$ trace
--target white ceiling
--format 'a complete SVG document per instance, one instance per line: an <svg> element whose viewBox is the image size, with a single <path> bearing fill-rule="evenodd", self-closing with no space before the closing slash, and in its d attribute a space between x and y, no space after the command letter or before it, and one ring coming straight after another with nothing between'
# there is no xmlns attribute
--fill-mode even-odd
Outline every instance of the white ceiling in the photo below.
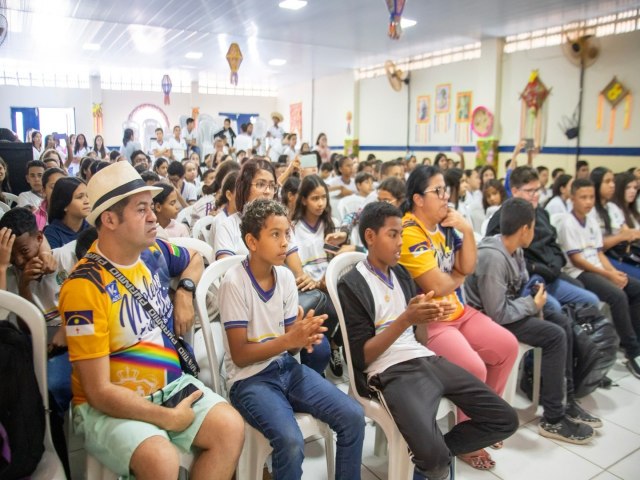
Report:
<svg viewBox="0 0 640 480"><path fill-rule="evenodd" d="M407 0L404 15L418 22L416 26L405 30L401 39L395 42L387 37L388 14L384 0L309 0L308 5L297 12L278 8L278 0L6 0L6 10L0 9L9 19L9 36L0 49L0 60L12 59L60 68L86 68L96 72L102 67L176 69L189 70L194 78L202 71L227 75L229 70L225 56L230 42L239 42L244 58L240 71L240 80L269 81L282 86L351 69L380 63L389 58L398 58L472 43L487 37L500 37L625 11L640 6L640 0ZM285 59L288 63L281 67L268 66L268 61L273 58ZM80 48L86 43L101 44L100 51L87 51ZM190 60L183 56L190 51L202 52L202 59Z"/></svg>

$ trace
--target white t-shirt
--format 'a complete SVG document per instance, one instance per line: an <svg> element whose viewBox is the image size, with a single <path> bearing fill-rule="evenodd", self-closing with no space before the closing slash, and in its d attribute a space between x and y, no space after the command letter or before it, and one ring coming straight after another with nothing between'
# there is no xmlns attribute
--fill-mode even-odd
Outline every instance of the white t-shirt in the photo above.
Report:
<svg viewBox="0 0 640 480"><path fill-rule="evenodd" d="M565 202L560 196L554 196L544 208L548 212L550 216L556 214L561 214L570 213L572 210L572 203L570 199Z"/></svg>
<svg viewBox="0 0 640 480"><path fill-rule="evenodd" d="M39 160L44 150L44 148L42 148L39 150L34 146L32 146L33 158L33 160Z"/></svg>
<svg viewBox="0 0 640 480"><path fill-rule="evenodd" d="M26 207L30 208L34 211L38 209L43 199L44 198L36 194L31 191L26 191L19 194L17 204L18 207Z"/></svg>
<svg viewBox="0 0 640 480"><path fill-rule="evenodd" d="M247 248L242 239L240 228L241 218L240 213L236 212L226 218L222 219L220 224L216 227L214 243L214 250L216 260L221 255L246 255L249 253ZM287 256L298 251L297 243L293 235L288 245Z"/></svg>
<svg viewBox="0 0 640 480"><path fill-rule="evenodd" d="M190 226L193 227L197 221L203 218L211 213L215 208L215 196L212 194L201 197L193 206L190 221Z"/></svg>
<svg viewBox="0 0 640 480"><path fill-rule="evenodd" d="M584 224L579 221L572 212L563 216L557 224L558 242L564 252L567 259L567 263L563 269L565 273L574 278L578 277L584 271L574 266L568 255L580 253L584 259L593 265L602 268L598 253L603 247L602 233L595 218L587 214Z"/></svg>
<svg viewBox="0 0 640 480"><path fill-rule="evenodd" d="M247 134L241 133L235 138L234 147L236 151L244 150L245 152L249 153L253 146L253 141L251 137Z"/></svg>
<svg viewBox="0 0 640 480"><path fill-rule="evenodd" d="M197 199L197 187L194 185L184 180L181 189L181 194L183 198L186 202L195 202Z"/></svg>
<svg viewBox="0 0 640 480"><path fill-rule="evenodd" d="M149 150L149 155L155 158L164 157L169 156L164 153L156 156L154 152L157 150L163 152L166 150L171 150L172 144L170 141L164 140L162 144L159 143L155 140L151 142Z"/></svg>
<svg viewBox="0 0 640 480"><path fill-rule="evenodd" d="M88 154L89 150L87 147L81 147L76 153L75 150L73 154L74 158L82 159L80 158L82 158Z"/></svg>
<svg viewBox="0 0 640 480"><path fill-rule="evenodd" d="M174 160L181 161L186 155L187 146L184 138L179 139L181 140L176 140L175 137L171 137L169 145L172 150Z"/></svg>
<svg viewBox="0 0 640 480"><path fill-rule="evenodd" d="M285 146L283 146L279 138L271 139L270 147L268 153L269 158L273 162L278 162L279 157L284 154Z"/></svg>
<svg viewBox="0 0 640 480"><path fill-rule="evenodd" d="M190 141L195 139L197 143L197 129L194 127L190 133L187 128L188 127L184 127L181 132L181 137L185 143L185 146L188 145ZM176 158L176 160L181 160L181 157L180 159Z"/></svg>
<svg viewBox="0 0 640 480"><path fill-rule="evenodd" d="M375 305L375 327L377 336L394 321L408 307L402 290L394 273L390 271L391 279L383 279L366 261L362 261L357 264L356 268L362 275L372 294ZM391 366L416 358L434 355L431 351L416 340L412 327L409 327L395 340L393 344L371 363L366 367L365 372L369 378L384 371Z"/></svg>
<svg viewBox="0 0 640 480"><path fill-rule="evenodd" d="M624 214L620 208L616 204L612 202L607 202L605 208L609 215L612 234L615 235L619 233L622 226L625 223ZM605 225L604 221L597 212L595 207L587 214L592 217L596 222L599 226L603 235L605 235Z"/></svg>
<svg viewBox="0 0 640 480"><path fill-rule="evenodd" d="M282 127L273 125L272 126L268 128L267 133L269 133L272 138L277 139L282 139L284 135L284 130Z"/></svg>
<svg viewBox="0 0 640 480"><path fill-rule="evenodd" d="M326 252L323 250L325 234L325 225L320 219L317 226L312 226L302 219L293 223L293 230L296 244L299 245L298 252L304 271L315 281L320 281L325 275L329 263Z"/></svg>
<svg viewBox="0 0 640 480"><path fill-rule="evenodd" d="M226 331L235 328L246 329L247 343L263 343L283 335L286 327L293 324L296 320L298 308L298 292L293 274L286 267L276 266L272 269L275 282L274 287L268 291L262 290L250 271L247 258L241 263L231 267L222 280L219 291L219 298L224 300L220 302L220 319ZM264 370L275 358L288 353L284 352L267 359L244 367L236 366L231 357L227 334L223 338L225 350L224 359L228 389L236 381L248 378Z"/></svg>
<svg viewBox="0 0 640 480"><path fill-rule="evenodd" d="M357 189L355 184L355 180L352 176L348 184L345 184L341 176L337 176L330 179L327 183L328 187L337 186L342 186L349 189L355 193L357 193Z"/></svg>

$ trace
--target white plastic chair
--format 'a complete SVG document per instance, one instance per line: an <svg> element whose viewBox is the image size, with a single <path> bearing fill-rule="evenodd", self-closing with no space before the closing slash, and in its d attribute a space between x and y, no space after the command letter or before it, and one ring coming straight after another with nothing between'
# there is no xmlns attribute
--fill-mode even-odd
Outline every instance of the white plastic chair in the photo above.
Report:
<svg viewBox="0 0 640 480"><path fill-rule="evenodd" d="M538 347L534 347L523 343L519 343L519 349L516 361L508 378L503 395L503 399L512 406L514 405L515 396L518 384L518 380L520 369L520 364L523 357L528 351L533 350L534 359L533 378L532 406L533 410L537 409L540 391L542 349Z"/></svg>
<svg viewBox="0 0 640 480"><path fill-rule="evenodd" d="M4 213L8 212L11 208L10 206L5 203L0 201L0 210Z"/></svg>
<svg viewBox="0 0 640 480"><path fill-rule="evenodd" d="M185 223L190 229L191 227L191 214L193 209L193 205L190 205L180 210L176 218L176 222L181 223Z"/></svg>
<svg viewBox="0 0 640 480"><path fill-rule="evenodd" d="M30 330L32 342L34 369L45 412L49 412L49 402L47 382L47 335L46 324L42 313L36 306L24 299L14 294L0 290L0 308L7 310L14 313L23 320ZM35 471L30 477L35 480L66 480L64 468L55 450L51 436L49 414L45 413L45 420L44 453Z"/></svg>
<svg viewBox="0 0 640 480"><path fill-rule="evenodd" d="M190 249L195 250L202 255L203 259L210 264L215 260L214 256L213 247L201 240L195 238L187 237L169 237L169 242L174 244L178 246Z"/></svg>
<svg viewBox="0 0 640 480"><path fill-rule="evenodd" d="M349 394L353 397L362 405L365 415L374 421L383 430L388 446L388 479L407 480L413 477L414 467L408 452L408 446L397 427L393 418L380 402L360 396L356 388L354 371L351 357L349 341L344 341L344 347L349 379ZM326 274L326 281L327 289L337 313L343 338L348 339L347 327L337 290L338 280L352 269L357 263L365 258L365 253L354 252L339 255L330 262ZM455 407L449 400L442 399L436 416L437 420L449 416L449 426L452 427L455 423ZM383 450L384 442L377 428L374 450L376 454Z"/></svg>
<svg viewBox="0 0 640 480"><path fill-rule="evenodd" d="M206 299L207 293L212 284L218 285L228 269L242 261L244 256L237 255L220 260L206 268L198 284L196 291L196 305L201 322L205 343L213 381L212 388L220 395L226 397L226 392L220 374L224 351L223 343L221 338L224 333L219 322L208 322ZM272 449L267 439L258 431L245 422L245 443L240 458L237 470L237 480L253 480L262 478L264 464ZM296 420L304 438L319 435L324 437L327 466L328 478L333 480L335 473L335 463L333 434L329 426L308 414L295 413ZM217 330L215 335L212 330Z"/></svg>
<svg viewBox="0 0 640 480"><path fill-rule="evenodd" d="M213 245L210 229L215 219L215 217L211 215L205 215L205 216L196 221L192 229L192 237L203 241L209 245Z"/></svg>
<svg viewBox="0 0 640 480"><path fill-rule="evenodd" d="M18 202L18 196L14 194L6 192L3 192L3 195L6 201L5 203L12 207L16 206Z"/></svg>

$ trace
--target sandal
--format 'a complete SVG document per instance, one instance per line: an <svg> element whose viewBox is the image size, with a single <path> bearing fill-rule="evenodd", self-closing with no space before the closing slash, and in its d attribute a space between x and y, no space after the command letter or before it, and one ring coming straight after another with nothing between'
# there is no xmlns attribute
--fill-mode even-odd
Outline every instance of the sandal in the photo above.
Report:
<svg viewBox="0 0 640 480"><path fill-rule="evenodd" d="M502 441L500 441L495 443L489 446L492 447L490 448L497 450L502 449L504 445L504 442Z"/></svg>
<svg viewBox="0 0 640 480"><path fill-rule="evenodd" d="M457 455L458 459L466 463L470 466L475 469L482 470L488 470L492 469L495 465L495 461L491 457L484 449L473 452L462 454Z"/></svg>

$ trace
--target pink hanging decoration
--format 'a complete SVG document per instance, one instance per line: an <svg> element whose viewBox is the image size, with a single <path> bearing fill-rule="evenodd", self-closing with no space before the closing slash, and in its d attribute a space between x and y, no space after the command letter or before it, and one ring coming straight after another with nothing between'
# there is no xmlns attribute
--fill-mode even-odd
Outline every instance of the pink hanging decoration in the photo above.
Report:
<svg viewBox="0 0 640 480"><path fill-rule="evenodd" d="M402 33L401 24L401 18L405 5L405 0L386 0L387 7L390 15L390 20L388 33L389 37L395 40L399 39Z"/></svg>
<svg viewBox="0 0 640 480"><path fill-rule="evenodd" d="M165 74L162 79L162 90L164 94L164 104L169 106L170 102L170 95L172 88L172 84L171 80L169 76Z"/></svg>

